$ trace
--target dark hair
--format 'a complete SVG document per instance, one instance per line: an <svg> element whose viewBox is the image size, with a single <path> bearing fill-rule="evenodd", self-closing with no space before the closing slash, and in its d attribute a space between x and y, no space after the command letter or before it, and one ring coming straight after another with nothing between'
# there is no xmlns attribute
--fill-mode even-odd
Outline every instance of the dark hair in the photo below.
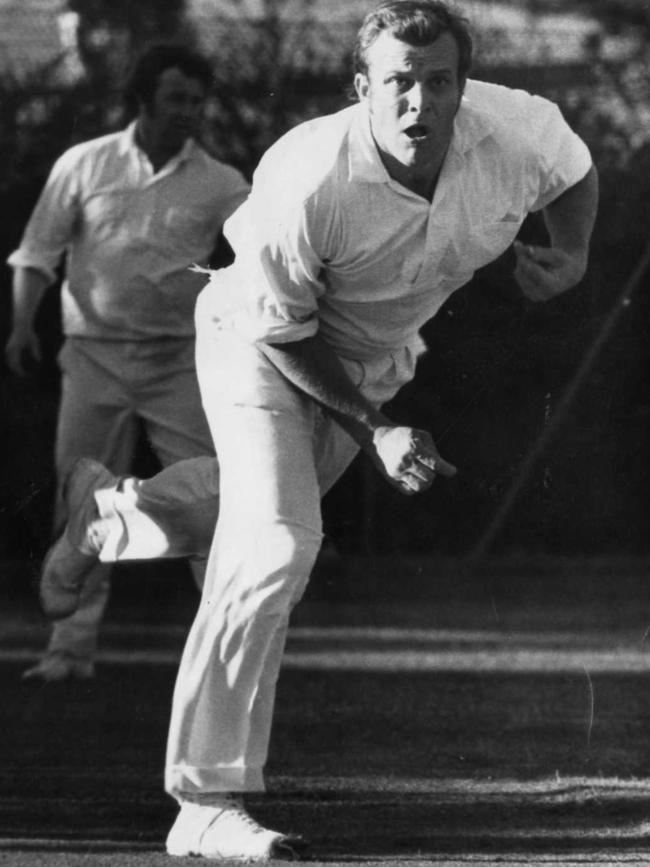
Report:
<svg viewBox="0 0 650 867"><path fill-rule="evenodd" d="M202 56L187 47L177 44L157 44L148 48L138 57L127 80L124 90L124 102L130 113L136 112L141 105L151 105L161 74L167 69L176 68L189 78L198 79L207 91L213 82L213 72L210 63Z"/></svg>
<svg viewBox="0 0 650 867"><path fill-rule="evenodd" d="M449 32L456 40L459 53L458 76L461 81L467 77L472 64L473 42L467 19L455 11L442 0L385 0L366 16L358 33L353 54L354 72L368 75L367 51L383 31L388 31L390 35L413 46L426 46L435 41L442 33Z"/></svg>

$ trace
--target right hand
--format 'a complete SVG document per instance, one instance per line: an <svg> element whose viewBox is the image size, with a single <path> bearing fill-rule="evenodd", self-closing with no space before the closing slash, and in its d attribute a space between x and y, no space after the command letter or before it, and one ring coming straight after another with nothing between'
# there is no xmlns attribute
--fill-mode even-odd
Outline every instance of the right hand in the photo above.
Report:
<svg viewBox="0 0 650 867"><path fill-rule="evenodd" d="M19 376L26 376L30 371L29 362L41 362L41 348L39 339L32 327L27 329L14 329L10 335L5 347L5 357L10 371Z"/></svg>
<svg viewBox="0 0 650 867"><path fill-rule="evenodd" d="M373 435L371 456L384 476L396 487L404 493L410 495L427 490L433 483L437 475L452 477L457 473L456 468L441 457L430 434L426 431L405 426L384 426L377 429Z"/></svg>

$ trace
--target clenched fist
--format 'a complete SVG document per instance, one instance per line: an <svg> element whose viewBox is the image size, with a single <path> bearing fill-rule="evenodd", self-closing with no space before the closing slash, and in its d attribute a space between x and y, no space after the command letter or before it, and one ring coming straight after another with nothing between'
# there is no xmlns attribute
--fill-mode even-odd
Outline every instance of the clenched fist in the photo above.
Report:
<svg viewBox="0 0 650 867"><path fill-rule="evenodd" d="M451 477L456 474L456 468L441 457L430 434L426 431L404 426L387 426L376 429L372 442L371 456L384 476L395 486L405 494L414 494L427 490L432 484L437 475Z"/></svg>

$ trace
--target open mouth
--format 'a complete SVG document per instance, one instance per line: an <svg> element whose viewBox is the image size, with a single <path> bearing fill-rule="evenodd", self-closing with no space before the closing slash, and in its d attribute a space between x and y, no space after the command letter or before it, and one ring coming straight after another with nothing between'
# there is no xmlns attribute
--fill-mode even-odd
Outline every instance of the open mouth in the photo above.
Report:
<svg viewBox="0 0 650 867"><path fill-rule="evenodd" d="M411 140L416 141L424 139L428 135L429 131L425 125L416 123L408 127L404 131L405 135Z"/></svg>

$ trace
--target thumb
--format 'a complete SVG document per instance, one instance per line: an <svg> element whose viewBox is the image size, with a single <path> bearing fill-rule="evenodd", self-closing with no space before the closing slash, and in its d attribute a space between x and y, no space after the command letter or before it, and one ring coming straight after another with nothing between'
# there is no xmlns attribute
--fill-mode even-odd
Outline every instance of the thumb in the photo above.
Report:
<svg viewBox="0 0 650 867"><path fill-rule="evenodd" d="M449 478L455 476L457 472L457 468L452 464L441 458L436 461L435 467L435 471L438 475Z"/></svg>
<svg viewBox="0 0 650 867"><path fill-rule="evenodd" d="M526 245L519 252L530 261L544 267L551 268L562 265L568 259L568 254L559 248L553 247Z"/></svg>
<svg viewBox="0 0 650 867"><path fill-rule="evenodd" d="M457 474L457 468L438 455L434 457L419 458L419 462L423 465L434 471L438 475L450 478Z"/></svg>

